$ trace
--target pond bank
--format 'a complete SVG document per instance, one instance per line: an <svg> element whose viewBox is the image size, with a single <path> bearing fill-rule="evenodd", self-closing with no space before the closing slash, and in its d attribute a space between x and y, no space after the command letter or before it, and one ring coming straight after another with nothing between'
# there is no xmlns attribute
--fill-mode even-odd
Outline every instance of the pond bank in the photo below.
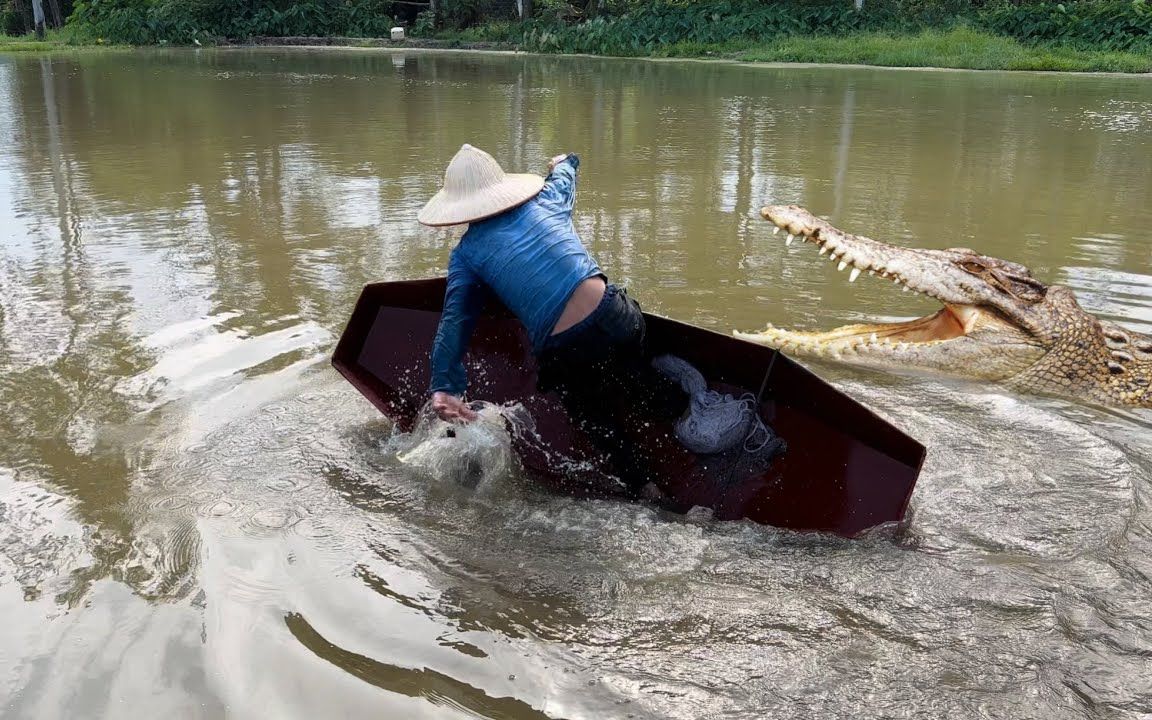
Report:
<svg viewBox="0 0 1152 720"><path fill-rule="evenodd" d="M1013 39L969 28L955 28L948 31L928 30L915 34L863 33L847 36L796 36L767 41L740 41L712 44L683 42L661 46L640 57L725 60L753 62L875 66L892 67L1024 71L1095 72L1138 74L1152 73L1152 52L1090 51L1058 46L1030 46ZM315 37L261 37L251 39L250 44L265 46L329 46L510 51L525 49L524 43L511 39L488 39L502 31L482 28L474 30L442 33L434 38L411 38L401 41L379 38Z"/></svg>
<svg viewBox="0 0 1152 720"><path fill-rule="evenodd" d="M388 38L371 38L304 36L276 37L270 36L255 37L235 44L242 45L304 47L349 47L402 49L406 48L425 49L505 51L514 51L519 49L517 43L505 41L473 40L446 35L438 38L407 38L401 41L394 41Z"/></svg>
<svg viewBox="0 0 1152 720"><path fill-rule="evenodd" d="M1137 74L1152 74L1152 53L1129 51L1093 51L1055 45L1030 46L1011 38L962 27L946 31L928 30L913 34L870 32L844 36L795 36L756 41L744 40L721 43L680 42L660 46L639 57L726 60L750 62L1015 71L1094 72ZM407 38L403 40L332 36L257 37L226 44L241 46L404 48L495 51L540 50L525 45L523 38L489 39L507 32L506 27L494 31L485 28L442 33L432 38ZM78 43L57 33L40 42L31 36L15 38L0 35L0 52L43 52L75 47L106 46L102 43ZM584 54L613 56L609 53L565 53L544 51L548 54Z"/></svg>
<svg viewBox="0 0 1152 720"><path fill-rule="evenodd" d="M959 28L949 31L926 31L913 35L867 33L844 37L791 37L770 41L717 44L678 43L658 48L644 57L652 59L698 59L761 63L866 66L901 68L1113 73L1142 74L1152 73L1152 54L1110 51L1087 51L1061 47L1030 47L1012 39L965 28ZM522 44L510 41L480 39L482 30L442 34L436 38L411 38L401 41L379 38L312 37L255 37L248 44L264 46L401 48L512 51L523 49Z"/></svg>

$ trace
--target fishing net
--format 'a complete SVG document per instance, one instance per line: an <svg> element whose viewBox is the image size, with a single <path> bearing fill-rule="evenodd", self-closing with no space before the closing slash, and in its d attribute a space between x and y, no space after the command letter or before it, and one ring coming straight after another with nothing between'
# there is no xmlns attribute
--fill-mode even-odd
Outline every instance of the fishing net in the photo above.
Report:
<svg viewBox="0 0 1152 720"><path fill-rule="evenodd" d="M783 451L784 443L761 419L757 410L758 401L751 392L738 397L709 389L706 379L696 368L681 358L671 355L661 355L652 361L653 367L666 377L678 383L690 398L688 410L675 424L676 439L687 449L700 455L715 455L740 449L747 453L769 458Z"/></svg>

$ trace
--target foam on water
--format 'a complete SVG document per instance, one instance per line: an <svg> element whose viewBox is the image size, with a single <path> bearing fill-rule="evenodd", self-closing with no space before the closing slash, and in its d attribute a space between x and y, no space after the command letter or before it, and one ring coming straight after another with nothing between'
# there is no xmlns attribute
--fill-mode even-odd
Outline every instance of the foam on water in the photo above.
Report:
<svg viewBox="0 0 1152 720"><path fill-rule="evenodd" d="M506 407L481 401L473 406L479 416L474 421L464 424L448 422L438 418L428 403L420 412L416 427L409 433L397 433L389 438L383 449L384 453L393 453L398 461L411 468L418 469L436 481L452 483L479 490L486 489L511 473L517 466L508 425L524 412L521 405Z"/></svg>

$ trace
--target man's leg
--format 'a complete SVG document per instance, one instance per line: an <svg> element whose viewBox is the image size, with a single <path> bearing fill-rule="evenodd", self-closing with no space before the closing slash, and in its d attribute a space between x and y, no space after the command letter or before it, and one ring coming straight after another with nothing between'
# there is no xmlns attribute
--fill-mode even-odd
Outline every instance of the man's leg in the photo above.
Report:
<svg viewBox="0 0 1152 720"><path fill-rule="evenodd" d="M557 378L557 391L569 415L599 451L608 457L614 473L621 479L630 495L635 496L650 481L649 470L653 465L642 444L634 441L638 428L633 426L648 419L645 396L652 391L642 372L644 365L643 351L644 321L637 305L621 293L615 296L611 305L598 315L578 340L555 355L551 376Z"/></svg>
<svg viewBox="0 0 1152 720"><path fill-rule="evenodd" d="M621 421L620 387L604 363L585 363L554 365L551 369L557 379L554 388L574 425L584 433L597 451L608 458L611 472L623 482L629 494L633 494L648 481L638 476L641 465Z"/></svg>

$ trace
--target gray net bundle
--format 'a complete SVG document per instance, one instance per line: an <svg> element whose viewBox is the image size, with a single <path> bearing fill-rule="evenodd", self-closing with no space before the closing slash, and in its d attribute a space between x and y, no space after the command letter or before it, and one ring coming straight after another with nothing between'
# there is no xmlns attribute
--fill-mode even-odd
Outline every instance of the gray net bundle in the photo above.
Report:
<svg viewBox="0 0 1152 720"><path fill-rule="evenodd" d="M675 433L678 440L685 448L695 453L709 455L721 453L742 446L748 453L758 453L778 439L759 417L756 398L750 393L737 397L708 389L706 380L696 368L681 358L671 355L663 355L653 359L652 366L666 377L678 383L691 399L688 410L676 424Z"/></svg>

